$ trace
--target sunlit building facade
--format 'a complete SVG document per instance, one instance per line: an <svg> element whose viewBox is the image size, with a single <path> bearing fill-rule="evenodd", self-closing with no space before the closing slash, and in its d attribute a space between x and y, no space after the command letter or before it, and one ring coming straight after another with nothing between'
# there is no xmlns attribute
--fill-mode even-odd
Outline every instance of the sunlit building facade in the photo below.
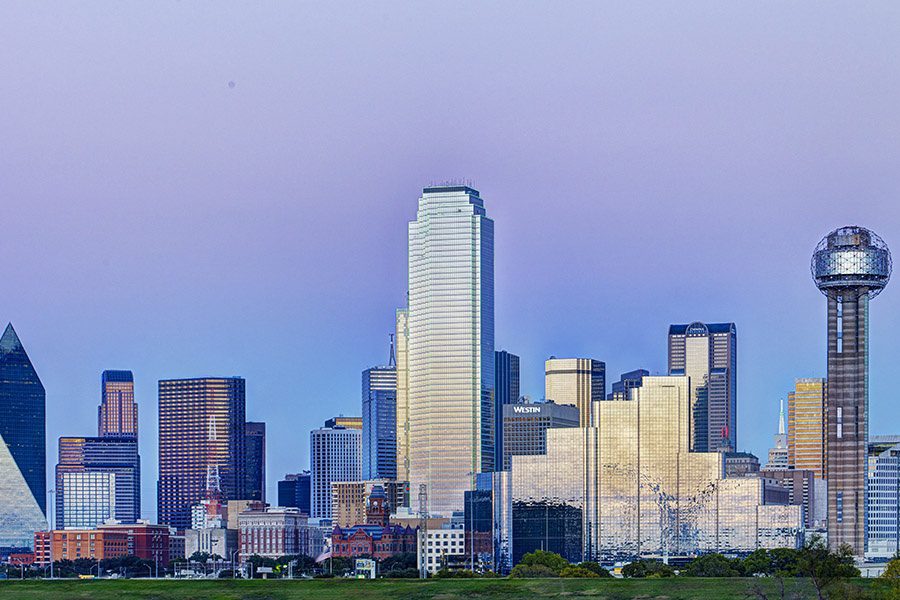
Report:
<svg viewBox="0 0 900 600"><path fill-rule="evenodd" d="M668 375L689 376L691 383L692 418L691 423L692 450L699 452L716 451L733 451L737 449L737 351L736 328L735 323L695 323L670 325L668 336Z"/></svg>
<svg viewBox="0 0 900 600"><path fill-rule="evenodd" d="M32 364L13 327L10 323L0 339L0 550L31 548L34 542L34 532L46 528L46 426L45 422L46 406L45 390Z"/></svg>
<svg viewBox="0 0 900 600"><path fill-rule="evenodd" d="M547 430L551 428L564 427L579 427L580 417L578 408L568 404L560 405L549 401L540 403L519 403L502 406L503 426L503 469L508 471L511 467L513 455L541 455L546 453L547 445Z"/></svg>
<svg viewBox="0 0 900 600"><path fill-rule="evenodd" d="M873 436L868 443L867 497L867 558L886 560L891 558L900 552L900 436Z"/></svg>
<svg viewBox="0 0 900 600"><path fill-rule="evenodd" d="M101 380L101 403L98 409L98 435L102 437L138 437L138 407L135 401L133 375L131 371L123 370L107 370L102 373Z"/></svg>
<svg viewBox="0 0 900 600"><path fill-rule="evenodd" d="M311 518L332 519L332 481L359 481L361 477L361 429L332 426L327 426L310 431L311 497Z"/></svg>
<svg viewBox="0 0 900 600"><path fill-rule="evenodd" d="M397 471L397 479L404 481L409 481L409 393L408 346L409 338L407 309L397 309L396 314L396 398L396 437L397 455L396 459Z"/></svg>
<svg viewBox="0 0 900 600"><path fill-rule="evenodd" d="M58 528L73 528L92 529L115 517L116 507L116 473L105 471L74 471L62 473L58 480L64 485L58 493L66 510L57 518Z"/></svg>
<svg viewBox="0 0 900 600"><path fill-rule="evenodd" d="M588 358L560 358L552 357L545 362L545 398L561 405L572 405L578 407L580 427L588 427L591 423L591 411L594 402L605 400L606 378L606 367L604 362Z"/></svg>
<svg viewBox="0 0 900 600"><path fill-rule="evenodd" d="M159 455L158 518L160 523L183 529L191 526L191 507L207 497L217 496L224 500L242 499L245 494L245 415L246 405L245 379L237 377L166 380L159 381Z"/></svg>
<svg viewBox="0 0 900 600"><path fill-rule="evenodd" d="M594 404L596 427L548 430L547 455L513 457L513 562L528 552L541 548L558 552L571 561L598 560L607 563L639 557L689 556L706 552L747 553L759 548L796 547L802 531L801 506L763 505L764 481L750 477L724 479L722 454L691 452L691 390L688 377L644 377L641 387L632 391L632 401L607 401Z"/></svg>
<svg viewBox="0 0 900 600"><path fill-rule="evenodd" d="M788 430L787 434L788 462L790 467L795 469L812 470L817 478L826 479L826 447L827 384L824 378L801 378L795 380L795 389L788 394Z"/></svg>
<svg viewBox="0 0 900 600"><path fill-rule="evenodd" d="M469 187L451 185L425 188L419 201L416 220L409 224L408 382L409 386L409 480L413 491L425 484L429 512L448 515L463 508L464 491L473 488L476 473L493 471L495 458L494 417L494 324L493 221L487 217L483 201L477 191Z"/></svg>

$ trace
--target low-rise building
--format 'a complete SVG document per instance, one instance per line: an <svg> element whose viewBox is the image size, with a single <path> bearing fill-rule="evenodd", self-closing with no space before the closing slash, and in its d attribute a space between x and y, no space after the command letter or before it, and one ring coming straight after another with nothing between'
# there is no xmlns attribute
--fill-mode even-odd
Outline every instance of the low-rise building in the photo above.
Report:
<svg viewBox="0 0 900 600"><path fill-rule="evenodd" d="M121 532L126 535L127 547L127 554L146 560L156 562L162 567L168 566L170 560L169 535L170 531L168 526L140 521L134 524L103 524L97 530L108 532Z"/></svg>
<svg viewBox="0 0 900 600"><path fill-rule="evenodd" d="M315 558L321 551L321 544L319 528L309 524L307 516L296 508L276 507L260 510L247 510L238 514L239 534L239 545L241 560L245 560L254 555L271 558L292 554L304 554Z"/></svg>
<svg viewBox="0 0 900 600"><path fill-rule="evenodd" d="M370 525L358 525L348 528L335 527L332 533L332 557L371 557L380 560L399 554L416 552L417 546L416 530L409 527L402 527L398 525L392 525L384 526L374 524Z"/></svg>
<svg viewBox="0 0 900 600"><path fill-rule="evenodd" d="M463 557L465 553L465 531L461 529L448 529L443 529L423 531L418 531L417 562L417 567L421 570L424 564L426 570L429 574L433 574L452 563L457 563L459 557Z"/></svg>
<svg viewBox="0 0 900 600"><path fill-rule="evenodd" d="M90 529L69 529L67 530L55 530L48 532L36 532L35 537L35 544L41 543L42 547L41 555L45 555L45 535L49 534L50 560L54 562L64 560L75 560L83 558L93 560L99 560L128 556L128 535L125 531Z"/></svg>
<svg viewBox="0 0 900 600"><path fill-rule="evenodd" d="M209 527L207 528L185 530L184 535L185 542L184 557L189 558L197 552L220 556L224 559L230 559L232 553L238 549L238 531L221 527L215 528Z"/></svg>

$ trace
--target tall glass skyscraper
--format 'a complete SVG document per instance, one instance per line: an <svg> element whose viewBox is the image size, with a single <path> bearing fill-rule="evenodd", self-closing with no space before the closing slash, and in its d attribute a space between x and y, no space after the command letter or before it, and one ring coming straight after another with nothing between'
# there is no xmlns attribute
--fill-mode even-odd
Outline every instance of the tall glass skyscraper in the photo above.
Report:
<svg viewBox="0 0 900 600"><path fill-rule="evenodd" d="M33 545L33 532L46 528L46 463L45 446L46 426L45 419L46 401L44 388L11 323L0 338L0 549L29 548Z"/></svg>
<svg viewBox="0 0 900 600"><path fill-rule="evenodd" d="M395 365L384 366L373 367L362 371L362 479L397 479L397 371ZM392 351L390 363L394 362Z"/></svg>
<svg viewBox="0 0 900 600"><path fill-rule="evenodd" d="M408 309L397 309L396 316L396 412L397 478L401 481L409 481L409 390L408 347L409 338L408 325Z"/></svg>
<svg viewBox="0 0 900 600"><path fill-rule="evenodd" d="M517 403L520 396L520 357L503 350L495 352L495 427L494 435L495 443L495 456L494 460L495 470L499 470L509 468L504 465L504 435L503 431L504 419L504 406Z"/></svg>
<svg viewBox="0 0 900 600"><path fill-rule="evenodd" d="M98 435L102 437L138 437L138 408L135 400L133 375L131 371L113 370L103 371L101 379L102 393L101 403L98 409Z"/></svg>
<svg viewBox="0 0 900 600"><path fill-rule="evenodd" d="M224 500L238 500L245 499L245 380L238 377L224 378L206 378L159 381L159 458L158 513L159 523L183 529L191 526L191 507L211 495L218 495Z"/></svg>
<svg viewBox="0 0 900 600"><path fill-rule="evenodd" d="M246 422L245 427L245 454L246 462L245 475L246 479L244 499L265 502L266 496L266 424L262 422Z"/></svg>
<svg viewBox="0 0 900 600"><path fill-rule="evenodd" d="M826 425L827 409L827 381L823 378L800 378L795 381L794 391L788 393L788 417L787 440L788 466L794 469L814 471L816 479L826 479L826 467L827 429Z"/></svg>
<svg viewBox="0 0 900 600"><path fill-rule="evenodd" d="M426 487L429 512L448 515L463 508L464 491L474 489L476 473L494 470L494 250L493 221L487 217L479 192L467 186L449 185L425 188L419 201L416 221L409 223L409 347L408 351L409 413L409 472L411 494L417 495L422 484Z"/></svg>
<svg viewBox="0 0 900 600"><path fill-rule="evenodd" d="M734 323L695 323L671 325L668 334L668 375L686 375L690 377L692 405L692 450L699 452L718 451L734 451L737 447L737 359L736 327Z"/></svg>

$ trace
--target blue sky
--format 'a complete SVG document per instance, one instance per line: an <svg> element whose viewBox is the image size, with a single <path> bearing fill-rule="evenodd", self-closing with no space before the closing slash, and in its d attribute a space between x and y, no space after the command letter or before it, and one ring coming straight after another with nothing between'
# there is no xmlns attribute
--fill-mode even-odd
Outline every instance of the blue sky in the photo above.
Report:
<svg viewBox="0 0 900 600"><path fill-rule="evenodd" d="M269 3L194 2L45 4L6 1L0 8L0 274L0 319L13 321L48 390L49 470L53 470L57 436L93 433L102 369L133 369L141 415L145 515L155 519L157 379L237 374L247 378L248 418L268 422L269 493L280 476L307 466L308 431L333 414L359 414L361 369L385 362L394 311L406 298L406 228L423 185L456 177L474 180L496 225L496 343L522 357L523 392L540 398L546 356L583 355L605 360L612 375L639 367L664 372L667 324L696 320L737 322L739 341L739 445L763 456L776 426L778 405L797 377L824 376L825 302L808 277L809 253L827 231L845 224L866 225L900 248L900 65L900 6L891 2L844 5L807 2L734 5L717 2L599 3ZM900 294L890 285L871 308L871 433L900 433L894 384L900 328Z"/></svg>

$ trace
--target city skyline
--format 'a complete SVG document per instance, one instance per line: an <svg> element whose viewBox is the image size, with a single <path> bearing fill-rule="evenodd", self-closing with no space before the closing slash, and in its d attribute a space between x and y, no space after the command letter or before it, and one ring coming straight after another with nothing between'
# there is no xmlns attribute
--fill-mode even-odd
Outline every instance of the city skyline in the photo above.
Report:
<svg viewBox="0 0 900 600"><path fill-rule="evenodd" d="M893 108L900 81L890 64L899 44L890 21L869 12L824 8L812 19L797 7L777 6L765 15L737 7L728 15L703 14L695 7L652 15L624 6L593 12L524 8L512 21L496 6L426 15L411 6L386 15L370 7L329 20L288 6L276 21L264 9L245 20L267 25L267 42L224 12L203 20L183 7L131 8L114 17L88 5L58 8L65 31L12 6L7 40L23 50L6 75L11 119L0 126L12 149L0 165L0 195L12 206L3 238L5 295L0 300L0 318L15 325L47 390L47 457L56 457L56 438L96 430L96 379L104 369L132 369L140 422L145 517L155 519L157 381L168 378L239 375L247 379L248 420L268 423L268 496L279 478L309 464L304 434L334 414L359 414L359 371L383 360L384 335L394 330L394 310L406 302L406 227L421 187L458 175L473 177L496 224L496 345L521 357L522 393L538 399L543 389L543 361L550 356L589 356L605 362L610 380L637 367L665 373L665 329L674 322L735 322L740 330L739 448L765 457L782 400L798 378L825 377L825 306L808 277L808 254L826 232L851 223L874 228L890 244L900 241L894 157L900 153L900 128ZM870 382L871 434L895 434L899 413L889 377L898 356L900 295L889 287L872 307ZM349 33L359 45L337 48L327 68L306 57ZM446 33L472 27L493 52L465 48ZM143 31L168 31L170 44L153 45ZM201 62L190 59L197 37L210 42ZM785 25L803 19L804 35Z"/></svg>

